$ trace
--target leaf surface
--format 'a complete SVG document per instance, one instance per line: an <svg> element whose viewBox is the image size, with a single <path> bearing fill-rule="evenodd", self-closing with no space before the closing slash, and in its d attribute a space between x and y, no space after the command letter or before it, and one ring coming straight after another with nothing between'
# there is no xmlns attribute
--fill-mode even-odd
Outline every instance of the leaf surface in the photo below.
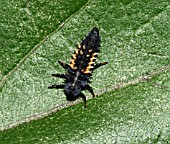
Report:
<svg viewBox="0 0 170 144"><path fill-rule="evenodd" d="M0 123L2 132L0 132L0 139L7 143L13 142L18 143L99 143L140 143L168 143L170 135L170 106L170 39L170 10L169 1L163 0L156 1L152 0L142 1L137 0L127 1L102 1L86 1L77 3L72 1L54 3L55 7L51 6L49 2L46 6L40 2L31 2L21 6L27 8L23 11L34 9L36 12L32 14L34 22L25 24L26 28L34 28L33 23L37 28L31 35L27 29L25 34L10 32L21 37L25 37L21 41L25 45L20 45L16 42L18 50L9 46L13 38L9 37L10 33L5 34L7 39L1 38L3 46L0 53L2 55L1 62L6 63L0 66L0 74L2 78L0 96ZM98 61L108 61L109 64L98 69L94 72L91 85L94 89L95 93L100 95L96 100L88 100L87 105L87 110L83 110L83 103L78 104L74 103L69 106L71 102L66 102L64 94L62 90L48 90L47 87L55 83L62 83L61 79L51 77L51 73L65 73L56 61L60 60L68 63L70 59L77 42L81 42L81 39L94 27L99 27L102 44L100 56ZM2 23L6 28L13 25L11 21L8 23ZM15 15L22 14L24 18L30 16L20 11ZM43 31L36 40L34 33L41 33L41 27ZM17 5L9 2L13 10ZM88 98L92 98L90 94L85 92ZM7 15L14 16L10 10ZM50 22L45 20L50 17L49 12L51 15ZM28 46L28 51L24 50L25 46ZM17 27L22 23L16 22ZM15 124L20 126L12 128ZM18 21L27 22L25 19ZM59 20L56 25L55 19ZM62 16L58 14L61 10ZM14 58L9 56L14 54ZM20 27L25 30L23 25ZM10 59L9 63L6 61ZM21 123L29 122L25 124ZM40 119L45 116L47 117Z"/></svg>

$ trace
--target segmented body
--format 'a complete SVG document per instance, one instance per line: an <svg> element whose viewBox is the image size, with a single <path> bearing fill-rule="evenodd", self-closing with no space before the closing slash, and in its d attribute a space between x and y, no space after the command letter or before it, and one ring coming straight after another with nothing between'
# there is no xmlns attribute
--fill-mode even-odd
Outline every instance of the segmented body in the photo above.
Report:
<svg viewBox="0 0 170 144"><path fill-rule="evenodd" d="M70 62L69 66L76 71L78 71L83 74L90 74L92 69L94 66L95 60L97 59L98 51L99 53L100 41L99 32L97 28L94 28L88 36L83 40L81 44L76 47L79 49L75 49L75 52L72 57L71 64Z"/></svg>
<svg viewBox="0 0 170 144"><path fill-rule="evenodd" d="M84 107L86 107L86 99L85 95L80 91L84 90L88 90L93 96L94 97L95 96L93 90L89 84L88 84L90 76L92 75L92 71L97 68L103 65L107 64L107 62L99 63L100 64L95 64L95 62L97 58L99 52L100 42L99 30L97 28L93 28L90 33L86 36L84 40L82 40L81 44L78 45L77 48L72 56L72 58L70 62L70 64L66 64L59 61L60 65L67 70L66 75L62 74L53 74L52 76L64 78L65 80L65 84L55 85L50 86L49 88L64 88L67 100L70 101L76 100L78 97L82 97L84 101Z"/></svg>

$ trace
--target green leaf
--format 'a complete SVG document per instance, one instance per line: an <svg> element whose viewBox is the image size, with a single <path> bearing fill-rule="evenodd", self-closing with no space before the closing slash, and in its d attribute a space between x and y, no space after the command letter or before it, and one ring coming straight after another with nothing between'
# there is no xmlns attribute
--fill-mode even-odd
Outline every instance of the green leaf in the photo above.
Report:
<svg viewBox="0 0 170 144"><path fill-rule="evenodd" d="M88 109L84 111L81 104L63 109L49 116L42 119L36 120L5 131L0 133L1 142L8 143L20 143L84 143L151 143L167 143L170 139L170 131L169 127L170 121L170 113L169 109L170 103L170 96L169 98L170 90L170 79L163 79L166 77L170 77L170 70L158 76L146 82L133 85L123 88L113 92L109 92L100 96L97 99L88 101Z"/></svg>
<svg viewBox="0 0 170 144"><path fill-rule="evenodd" d="M96 143L168 143L170 140L170 85L170 43L169 39L170 35L170 8L169 1L163 0L156 1L152 0L142 1L137 0L129 1L100 1L87 1L82 2L70 1L46 2L36 1L21 3L20 1L11 3L10 1L1 2L2 11L1 33L2 48L0 52L1 56L0 75L1 80L0 87L0 130L0 143ZM102 44L99 61L108 61L109 64L98 69L93 73L93 77L91 85L94 89L95 93L101 96L87 102L87 110L83 110L83 103L77 104L82 100L72 103L66 102L64 94L62 90L47 90L48 86L55 83L62 83L62 79L56 79L49 76L53 73L65 73L56 61L60 60L69 62L72 53L77 42L94 27L99 27ZM91 95L85 92L90 100Z"/></svg>
<svg viewBox="0 0 170 144"><path fill-rule="evenodd" d="M81 2L77 0L69 0L65 1L61 0L53 1L36 0L36 1L32 0L28 2L29 1L16 0L11 2L11 0L0 1L0 10L1 28L0 33L1 37L0 40L1 44L0 51L0 80L12 70L15 68L20 61L22 62L25 60L24 57L27 57L32 49L41 43L41 41L46 39L50 35L58 28L60 27L63 22L64 22L83 7L88 0L81 0Z"/></svg>

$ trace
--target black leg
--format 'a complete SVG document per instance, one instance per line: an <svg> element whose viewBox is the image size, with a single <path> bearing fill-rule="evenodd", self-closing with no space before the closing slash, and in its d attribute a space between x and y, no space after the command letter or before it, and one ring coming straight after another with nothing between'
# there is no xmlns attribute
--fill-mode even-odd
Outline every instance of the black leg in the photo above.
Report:
<svg viewBox="0 0 170 144"><path fill-rule="evenodd" d="M57 62L65 69L66 69L70 66L69 65L64 63L60 61Z"/></svg>
<svg viewBox="0 0 170 144"><path fill-rule="evenodd" d="M95 95L91 86L87 84L85 87L86 91L87 89L92 95L94 99Z"/></svg>
<svg viewBox="0 0 170 144"><path fill-rule="evenodd" d="M108 62L101 62L103 63L96 64L93 69L94 70L100 67L101 66L108 64Z"/></svg>
<svg viewBox="0 0 170 144"><path fill-rule="evenodd" d="M86 108L86 96L82 93L80 93L79 96L83 99L84 103L84 108Z"/></svg>
<svg viewBox="0 0 170 144"><path fill-rule="evenodd" d="M64 74L52 74L52 76L56 77L65 78L66 80L66 75Z"/></svg>
<svg viewBox="0 0 170 144"><path fill-rule="evenodd" d="M50 86L49 85L48 89L55 89L64 88L65 85L63 84L55 84Z"/></svg>

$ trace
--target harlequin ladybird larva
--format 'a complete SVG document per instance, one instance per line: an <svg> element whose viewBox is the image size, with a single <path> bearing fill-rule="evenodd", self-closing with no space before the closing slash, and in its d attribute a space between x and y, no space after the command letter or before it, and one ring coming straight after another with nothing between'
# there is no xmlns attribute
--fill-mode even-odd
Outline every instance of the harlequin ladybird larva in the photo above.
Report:
<svg viewBox="0 0 170 144"><path fill-rule="evenodd" d="M66 64L60 61L58 61L61 66L65 69L66 69L66 74L52 74L52 76L57 77L59 77L65 79L65 83L63 84L55 84L48 87L50 89L60 89L58 88L64 89L65 94L68 101L73 101L80 97L83 99L84 103L84 107L86 108L86 96L81 92L84 90L88 90L92 95L94 99L95 95L92 88L88 83L89 83L89 80L92 74L92 71L100 67L101 66L106 65L108 62L97 63L97 65L95 62L98 56L100 44L100 39L99 32L98 28L93 28L90 33L86 36L84 40L82 40L81 44L78 45L77 48L72 56L72 58L69 64Z"/></svg>

